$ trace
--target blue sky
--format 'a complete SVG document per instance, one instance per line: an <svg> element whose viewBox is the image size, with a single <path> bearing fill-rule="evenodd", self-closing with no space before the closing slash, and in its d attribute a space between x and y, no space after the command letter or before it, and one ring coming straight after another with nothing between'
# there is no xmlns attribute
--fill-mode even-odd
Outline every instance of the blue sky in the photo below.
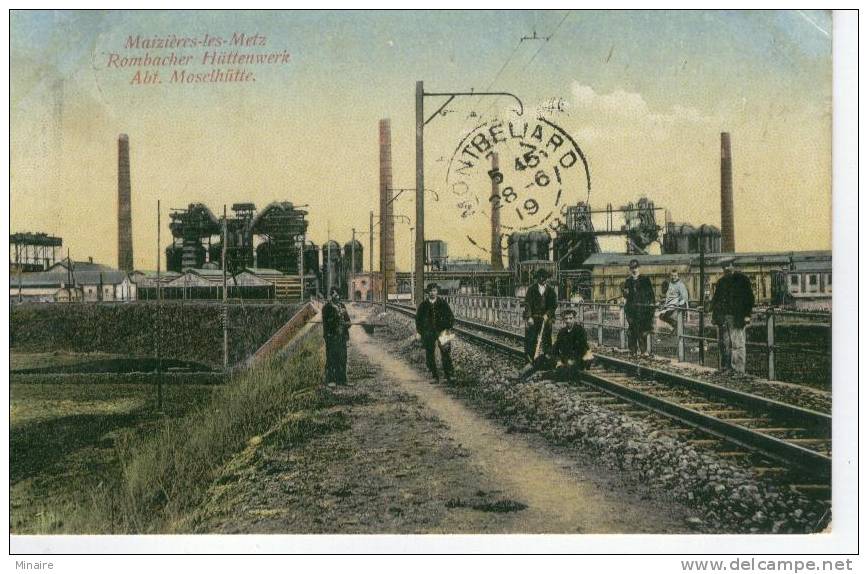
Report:
<svg viewBox="0 0 868 574"><path fill-rule="evenodd" d="M766 225L764 233L743 233L742 250L829 247L830 235L831 16L825 12L595 12L557 11L387 12L12 12L13 226L62 234L79 249L111 262L113 246L93 245L84 229L111 233L112 214L102 212L112 197L114 163L107 160L119 132L129 132L134 156L134 188L142 192L133 217L140 221L158 195L173 205L199 199L214 204L250 199L259 203L283 197L312 205L313 234L323 235L328 224L341 236L366 223L333 207L352 203L364 216L376 203L376 123L380 117L392 117L396 184L413 184L413 92L416 79L425 81L427 90L490 89L518 93L529 109L549 98L563 98L572 106L562 122L587 151L599 192L591 201L619 203L646 194L672 209L674 219L716 222L717 133L733 132L736 173L736 226L744 230ZM268 37L268 49L291 51L290 66L257 70L257 83L248 85L130 87L127 73L104 69L106 53L120 50L127 35L260 33ZM453 103L454 114L430 127L427 161L448 153L472 123L467 113L490 111L491 102L468 98ZM449 227L455 213L442 204L431 208L431 233L454 241L453 252L475 254L461 242L466 233ZM788 230L793 195L811 203L822 216L810 229ZM761 221L747 203L756 200L782 206L779 220ZM134 224L134 238L144 258L154 231ZM426 162L426 175L433 185L444 180L439 165ZM70 204L83 207L71 227L67 222ZM518 40L535 32L550 41ZM701 201L684 202L702 189ZM509 102L497 101L494 114Z"/></svg>

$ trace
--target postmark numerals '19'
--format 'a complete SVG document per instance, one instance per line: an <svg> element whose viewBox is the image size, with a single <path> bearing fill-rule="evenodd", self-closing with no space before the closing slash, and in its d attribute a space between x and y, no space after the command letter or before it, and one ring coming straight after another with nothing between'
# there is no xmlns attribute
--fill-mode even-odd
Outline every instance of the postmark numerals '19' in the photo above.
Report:
<svg viewBox="0 0 868 574"><path fill-rule="evenodd" d="M452 156L447 174L447 183L456 197L456 205L463 220L489 218L492 210L500 210L502 239L505 245L511 232L543 229L551 233L562 226L567 207L589 199L591 185L587 159L575 140L562 128L542 117L532 121L518 120L511 121L495 120L479 125L461 141ZM499 158L499 169L492 169L491 157L496 152ZM499 185L499 194L492 194L491 181Z"/></svg>

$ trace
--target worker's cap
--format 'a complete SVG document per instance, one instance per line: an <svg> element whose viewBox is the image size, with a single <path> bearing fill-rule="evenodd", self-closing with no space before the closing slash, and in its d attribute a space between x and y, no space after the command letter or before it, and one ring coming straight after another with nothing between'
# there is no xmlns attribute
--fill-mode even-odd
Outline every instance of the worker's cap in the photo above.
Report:
<svg viewBox="0 0 868 574"><path fill-rule="evenodd" d="M534 275L537 280L543 279L547 279L551 276L550 275L548 271L544 269L537 269Z"/></svg>
<svg viewBox="0 0 868 574"><path fill-rule="evenodd" d="M632 259L631 261L630 259L628 266L630 269L634 269L639 267L639 261L636 259Z"/></svg>
<svg viewBox="0 0 868 574"><path fill-rule="evenodd" d="M438 284L434 282L430 283L426 286L426 292L429 292L434 289L440 290L438 289L440 288Z"/></svg>
<svg viewBox="0 0 868 574"><path fill-rule="evenodd" d="M726 258L721 258L718 262L721 266L722 267L731 267L735 266L736 261L735 258L731 257L724 257Z"/></svg>
<svg viewBox="0 0 868 574"><path fill-rule="evenodd" d="M577 314L575 310L571 309L565 309L562 313L562 317L566 318L567 317L575 317Z"/></svg>

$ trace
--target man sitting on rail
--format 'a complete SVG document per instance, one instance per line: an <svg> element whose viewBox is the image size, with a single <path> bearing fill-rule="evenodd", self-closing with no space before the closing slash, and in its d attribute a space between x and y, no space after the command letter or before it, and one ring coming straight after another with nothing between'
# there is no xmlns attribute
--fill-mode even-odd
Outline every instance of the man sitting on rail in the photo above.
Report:
<svg viewBox="0 0 868 574"><path fill-rule="evenodd" d="M680 279L678 269L674 268L670 270L670 279L668 282L664 301L661 307L659 319L669 325L671 329L669 334L675 333L677 326L678 314L681 310L688 307L689 295L686 285Z"/></svg>
<svg viewBox="0 0 868 574"><path fill-rule="evenodd" d="M555 378L562 380L570 380L575 378L581 370L584 370L592 359L586 333L582 325L578 324L576 320L576 311L567 308L562 314L565 324L558 333L554 348L554 352L559 362L555 372Z"/></svg>
<svg viewBox="0 0 868 574"><path fill-rule="evenodd" d="M425 350L427 366L433 377L435 382L439 382L439 377L435 355L435 346L439 348L442 366L447 382L451 382L453 377L453 366L451 358L451 335L450 330L454 324L454 315L448 303L445 299L438 297L439 287L436 283L430 283L426 289L428 297L419 304L416 315L416 321L417 339L420 339Z"/></svg>

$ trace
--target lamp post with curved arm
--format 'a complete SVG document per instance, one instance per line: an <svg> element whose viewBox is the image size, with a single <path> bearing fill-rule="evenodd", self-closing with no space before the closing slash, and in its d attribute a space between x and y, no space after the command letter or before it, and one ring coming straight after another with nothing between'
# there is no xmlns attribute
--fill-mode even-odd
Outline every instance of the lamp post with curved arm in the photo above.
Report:
<svg viewBox="0 0 868 574"><path fill-rule="evenodd" d="M523 115L523 103L516 95L506 92L477 92L473 91L465 92L425 92L423 82L417 80L415 98L416 140L416 192L415 257L414 270L415 278L414 301L422 301L423 297L425 246L424 219L424 147L423 143L424 135L424 126L440 115L444 108L458 96L505 96L513 98L518 104L517 116ZM424 104L424 97L447 97L446 101L429 117L425 119Z"/></svg>

